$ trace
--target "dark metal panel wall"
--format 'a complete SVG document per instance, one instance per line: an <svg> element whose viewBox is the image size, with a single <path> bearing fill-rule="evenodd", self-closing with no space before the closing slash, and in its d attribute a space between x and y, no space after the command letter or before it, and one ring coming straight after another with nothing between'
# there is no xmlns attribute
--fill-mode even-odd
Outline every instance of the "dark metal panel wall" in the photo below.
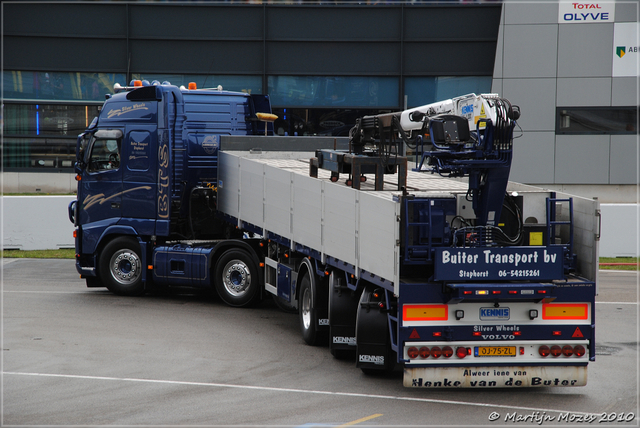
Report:
<svg viewBox="0 0 640 428"><path fill-rule="evenodd" d="M310 75L419 76L448 75L492 75L501 8L500 4L445 6L388 6L376 7L354 6L294 6L185 4L87 3L12 3L4 6L3 23L3 57L5 70L113 72L130 73L237 74L269 75L274 74Z"/></svg>
<svg viewBox="0 0 640 428"><path fill-rule="evenodd" d="M401 35L402 9L398 7L357 7L353 8L339 7L314 6L305 8L275 7L267 9L267 40L286 40L305 41L309 40L334 41L399 41Z"/></svg>
<svg viewBox="0 0 640 428"><path fill-rule="evenodd" d="M177 40L262 40L264 32L263 27L263 7L246 6L242 7L181 5L139 5L133 4L128 6L130 11L130 37L136 39Z"/></svg>

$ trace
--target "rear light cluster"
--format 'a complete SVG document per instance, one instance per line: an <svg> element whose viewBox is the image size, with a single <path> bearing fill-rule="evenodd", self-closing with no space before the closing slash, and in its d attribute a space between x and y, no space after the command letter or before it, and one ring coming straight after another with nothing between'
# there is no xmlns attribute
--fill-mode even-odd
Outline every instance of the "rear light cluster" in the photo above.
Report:
<svg viewBox="0 0 640 428"><path fill-rule="evenodd" d="M454 352L453 348L449 346L445 346L441 348L438 346L428 347L424 347L417 348L416 346L409 348L407 352L410 359L414 359L418 358L425 359L430 358L437 359L441 357L445 358L449 358L453 356ZM459 358L464 358L468 355L471 355L471 348L467 347L457 347L454 354Z"/></svg>
<svg viewBox="0 0 640 428"><path fill-rule="evenodd" d="M546 345L541 345L538 349L539 355L543 357L547 357L550 355L553 357L558 357L562 355L565 357L570 357L572 356L581 357L585 355L585 347L582 345L577 345L573 346L569 345L565 345L562 347L558 345L553 345L550 347Z"/></svg>

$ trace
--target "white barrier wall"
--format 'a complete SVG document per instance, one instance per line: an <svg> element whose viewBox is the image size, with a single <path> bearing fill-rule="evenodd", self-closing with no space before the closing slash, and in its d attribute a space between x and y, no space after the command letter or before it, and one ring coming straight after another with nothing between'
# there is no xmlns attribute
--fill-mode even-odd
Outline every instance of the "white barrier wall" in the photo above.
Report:
<svg viewBox="0 0 640 428"><path fill-rule="evenodd" d="M68 212L67 208L70 202L77 198L72 195L66 196L2 196L2 217L3 249L37 250L48 249L73 248L74 244L73 232L74 228L68 217Z"/></svg>
<svg viewBox="0 0 640 428"><path fill-rule="evenodd" d="M45 249L74 248L74 241L72 235L74 227L68 218L67 206L76 196L2 196L2 217L3 249L20 249L24 250ZM639 242L640 226L640 204L601 204L602 218L602 229L600 245L600 256L607 257L632 256L640 256Z"/></svg>
<svg viewBox="0 0 640 428"><path fill-rule="evenodd" d="M640 251L639 247L640 221L640 204L601 204L602 221L601 238L599 250L602 257L618 257L639 256Z"/></svg>

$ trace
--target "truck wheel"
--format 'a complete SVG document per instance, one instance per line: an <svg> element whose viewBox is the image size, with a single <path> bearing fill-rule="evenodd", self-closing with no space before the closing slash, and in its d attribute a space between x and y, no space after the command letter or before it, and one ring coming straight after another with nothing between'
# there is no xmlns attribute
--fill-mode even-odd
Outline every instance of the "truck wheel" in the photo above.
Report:
<svg viewBox="0 0 640 428"><path fill-rule="evenodd" d="M309 276L305 275L302 280L300 285L299 316L299 321L302 337L308 345L315 346L324 345L328 340L328 330L319 331L318 326L319 326L318 313L317 307L312 304L312 300L316 305L319 303L317 293L314 297Z"/></svg>
<svg viewBox="0 0 640 428"><path fill-rule="evenodd" d="M248 306L258 297L259 285L258 281L259 277L257 267L249 254L242 250L227 250L218 261L216 265L215 278L215 286L218 293L222 300L230 306L239 307Z"/></svg>
<svg viewBox="0 0 640 428"><path fill-rule="evenodd" d="M99 265L99 274L103 284L112 292L119 295L132 296L136 296L141 295L144 291L144 285L142 281L142 266L140 245L135 238L129 237L120 237L113 240L106 245L100 256Z"/></svg>

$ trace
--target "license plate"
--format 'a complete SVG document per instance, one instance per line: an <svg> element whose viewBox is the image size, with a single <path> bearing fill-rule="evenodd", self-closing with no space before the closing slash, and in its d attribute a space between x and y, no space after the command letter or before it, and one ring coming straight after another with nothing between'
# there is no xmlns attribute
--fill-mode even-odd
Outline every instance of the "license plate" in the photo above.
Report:
<svg viewBox="0 0 640 428"><path fill-rule="evenodd" d="M505 346L501 347L491 346L483 346L481 347L475 347L475 357L500 357L504 356L511 357L516 356L516 346Z"/></svg>

